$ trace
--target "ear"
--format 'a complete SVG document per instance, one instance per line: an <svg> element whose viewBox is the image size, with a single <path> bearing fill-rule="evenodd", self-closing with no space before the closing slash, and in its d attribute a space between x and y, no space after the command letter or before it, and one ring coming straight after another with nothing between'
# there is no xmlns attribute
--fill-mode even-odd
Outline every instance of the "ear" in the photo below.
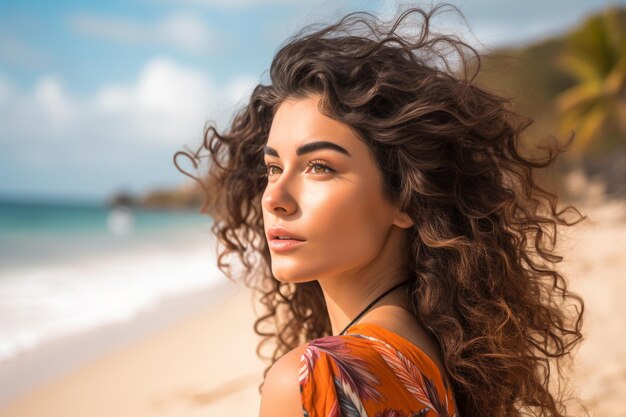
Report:
<svg viewBox="0 0 626 417"><path fill-rule="evenodd" d="M410 217L407 213L403 212L398 212L395 216L393 223L397 226L401 228L409 228L413 226L414 224L413 220Z"/></svg>

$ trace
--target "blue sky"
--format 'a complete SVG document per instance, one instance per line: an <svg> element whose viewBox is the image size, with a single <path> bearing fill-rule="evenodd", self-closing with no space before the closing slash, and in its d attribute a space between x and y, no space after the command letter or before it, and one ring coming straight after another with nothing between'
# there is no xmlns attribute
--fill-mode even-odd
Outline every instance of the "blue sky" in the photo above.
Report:
<svg viewBox="0 0 626 417"><path fill-rule="evenodd" d="M173 166L172 157L178 149L198 147L206 120L214 120L222 129L236 107L256 83L267 82L267 72L273 55L285 39L304 24L330 21L348 12L362 10L385 17L393 15L397 2L377 0L296 1L280 0L135 0L98 2L80 1L0 1L0 196L82 200L101 200L115 191L140 193L153 188L172 187L189 181ZM626 4L626 0L557 0L551 1L467 0L452 1L465 15L475 38L457 26L461 20L451 15L440 23L460 33L475 46L495 47L510 44L522 44L565 31L589 14L612 4ZM428 6L431 2L402 2Z"/></svg>

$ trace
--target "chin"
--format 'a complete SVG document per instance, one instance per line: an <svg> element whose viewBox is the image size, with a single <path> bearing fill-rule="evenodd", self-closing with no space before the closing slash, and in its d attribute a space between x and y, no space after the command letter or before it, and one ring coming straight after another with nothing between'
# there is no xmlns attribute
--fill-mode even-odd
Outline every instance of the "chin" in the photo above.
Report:
<svg viewBox="0 0 626 417"><path fill-rule="evenodd" d="M314 281L316 278L309 277L305 277L300 274L291 274L286 272L281 268L276 271L272 270L272 273L275 279L283 283L301 283L305 282Z"/></svg>

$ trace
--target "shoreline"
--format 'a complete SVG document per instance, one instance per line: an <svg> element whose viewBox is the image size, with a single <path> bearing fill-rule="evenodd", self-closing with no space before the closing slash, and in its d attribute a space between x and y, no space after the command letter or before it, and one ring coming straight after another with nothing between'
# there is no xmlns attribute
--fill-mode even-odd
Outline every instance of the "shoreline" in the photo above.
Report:
<svg viewBox="0 0 626 417"><path fill-rule="evenodd" d="M37 264L6 269L0 273L0 312L5 312L0 317L0 367L20 355L50 341L73 334L87 332L99 327L130 320L138 314L155 308L160 301L176 294L185 294L225 282L226 278L215 266L214 243L213 238L199 237L190 233L184 238L158 234L152 241L129 247L123 246L113 251L93 250L92 254L46 265Z"/></svg>
<svg viewBox="0 0 626 417"><path fill-rule="evenodd" d="M236 284L229 282L223 282L203 288L163 297L156 305L140 312L128 320L100 325L87 330L64 335L48 340L33 348L19 353L9 361L0 362L0 410L22 396L93 361L97 360L115 351L147 338L165 329L175 326L185 319L218 305L220 301L233 295L236 291Z"/></svg>
<svg viewBox="0 0 626 417"><path fill-rule="evenodd" d="M267 363L259 359L255 353L260 337L252 330L255 317L251 290L241 284L233 285L233 292L223 293L214 303L168 326L108 352L20 396L0 409L0 417L68 417L88 415L92 417L128 416L139 417L169 416L178 417L182 415L192 417L243 415L257 415L260 405L259 387Z"/></svg>

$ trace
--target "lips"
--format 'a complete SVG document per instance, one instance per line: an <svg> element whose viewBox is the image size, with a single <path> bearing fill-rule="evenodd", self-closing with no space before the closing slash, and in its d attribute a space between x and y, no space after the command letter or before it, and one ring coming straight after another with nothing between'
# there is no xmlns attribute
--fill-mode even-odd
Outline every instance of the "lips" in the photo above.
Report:
<svg viewBox="0 0 626 417"><path fill-rule="evenodd" d="M289 240L304 241L305 239L301 236L281 226L272 226L268 231L267 235L269 240Z"/></svg>

